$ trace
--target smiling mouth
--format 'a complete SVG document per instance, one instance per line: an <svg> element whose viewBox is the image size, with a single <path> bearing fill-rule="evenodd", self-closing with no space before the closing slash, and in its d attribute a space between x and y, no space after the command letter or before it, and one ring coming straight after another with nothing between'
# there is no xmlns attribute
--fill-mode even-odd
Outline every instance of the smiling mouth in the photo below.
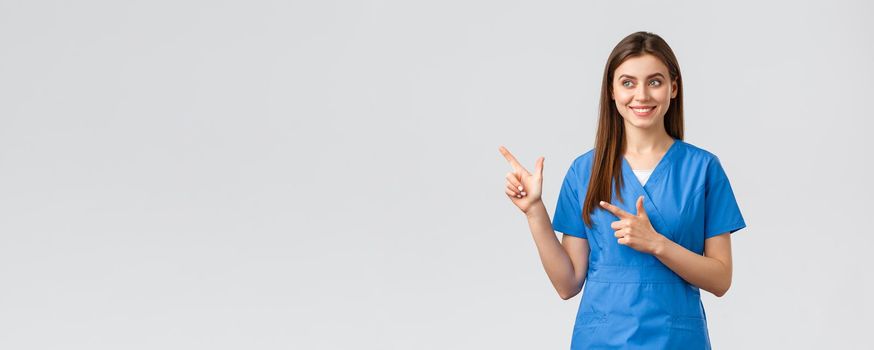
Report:
<svg viewBox="0 0 874 350"><path fill-rule="evenodd" d="M635 107L629 106L629 108L638 113L647 113L651 111L656 107L654 106L633 106Z"/></svg>

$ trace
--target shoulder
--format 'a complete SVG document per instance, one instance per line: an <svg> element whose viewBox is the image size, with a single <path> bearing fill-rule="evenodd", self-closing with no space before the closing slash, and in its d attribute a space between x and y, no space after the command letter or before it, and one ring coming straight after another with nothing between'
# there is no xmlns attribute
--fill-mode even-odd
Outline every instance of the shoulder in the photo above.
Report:
<svg viewBox="0 0 874 350"><path fill-rule="evenodd" d="M571 178L585 184L590 176L594 155L594 149L591 149L586 152L576 157L572 162L567 172L567 177Z"/></svg>
<svg viewBox="0 0 874 350"><path fill-rule="evenodd" d="M677 140L682 150L682 162L687 167L698 169L704 174L709 182L723 180L726 176L719 158L717 155L701 147L681 140Z"/></svg>
<svg viewBox="0 0 874 350"><path fill-rule="evenodd" d="M574 172L578 176L588 177L591 170L595 154L594 149L591 149L586 152L576 157L571 164L569 171Z"/></svg>
<svg viewBox="0 0 874 350"><path fill-rule="evenodd" d="M576 157L572 163L572 167L576 168L585 167L590 168L593 161L594 155L594 149L591 149L586 152Z"/></svg>
<svg viewBox="0 0 874 350"><path fill-rule="evenodd" d="M719 160L717 156L713 153L705 149L693 144L687 142L682 140L675 140L680 143L678 145L682 151L683 157L695 162L702 163L709 163L714 161L718 162Z"/></svg>

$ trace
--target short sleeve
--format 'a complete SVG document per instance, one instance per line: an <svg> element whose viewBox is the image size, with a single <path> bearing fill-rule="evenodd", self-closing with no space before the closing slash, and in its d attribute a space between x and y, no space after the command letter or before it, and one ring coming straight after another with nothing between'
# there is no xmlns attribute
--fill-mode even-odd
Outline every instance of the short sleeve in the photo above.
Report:
<svg viewBox="0 0 874 350"><path fill-rule="evenodd" d="M712 162L708 165L707 174L704 191L704 201L705 205L704 212L705 239L728 232L733 233L747 226L746 225L741 213L728 178L724 171L718 158L714 158Z"/></svg>
<svg viewBox="0 0 874 350"><path fill-rule="evenodd" d="M581 238L588 239L584 223L582 219L582 211L579 198L580 194L579 190L580 184L580 180L576 173L574 164L572 165L566 174L561 187L552 224L554 230L573 236Z"/></svg>

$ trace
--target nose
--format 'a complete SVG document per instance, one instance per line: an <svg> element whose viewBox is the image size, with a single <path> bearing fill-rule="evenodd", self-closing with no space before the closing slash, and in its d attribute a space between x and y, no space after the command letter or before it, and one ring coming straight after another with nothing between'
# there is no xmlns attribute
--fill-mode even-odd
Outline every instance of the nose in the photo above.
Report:
<svg viewBox="0 0 874 350"><path fill-rule="evenodd" d="M645 84L640 84L637 88L635 92L635 99L638 101L646 101L648 100L650 96L650 92L648 88Z"/></svg>

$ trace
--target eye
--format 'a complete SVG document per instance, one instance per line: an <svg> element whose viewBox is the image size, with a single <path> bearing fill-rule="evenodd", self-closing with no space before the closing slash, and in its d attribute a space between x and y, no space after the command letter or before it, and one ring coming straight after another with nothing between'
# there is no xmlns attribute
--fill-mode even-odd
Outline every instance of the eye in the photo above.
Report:
<svg viewBox="0 0 874 350"><path fill-rule="evenodd" d="M622 85L625 87L631 87L632 83L630 80L626 80L622 82Z"/></svg>
<svg viewBox="0 0 874 350"><path fill-rule="evenodd" d="M655 80L651 80L650 83L653 86L659 86L661 85L661 81L657 79L653 79ZM656 84L653 84L654 83Z"/></svg>

